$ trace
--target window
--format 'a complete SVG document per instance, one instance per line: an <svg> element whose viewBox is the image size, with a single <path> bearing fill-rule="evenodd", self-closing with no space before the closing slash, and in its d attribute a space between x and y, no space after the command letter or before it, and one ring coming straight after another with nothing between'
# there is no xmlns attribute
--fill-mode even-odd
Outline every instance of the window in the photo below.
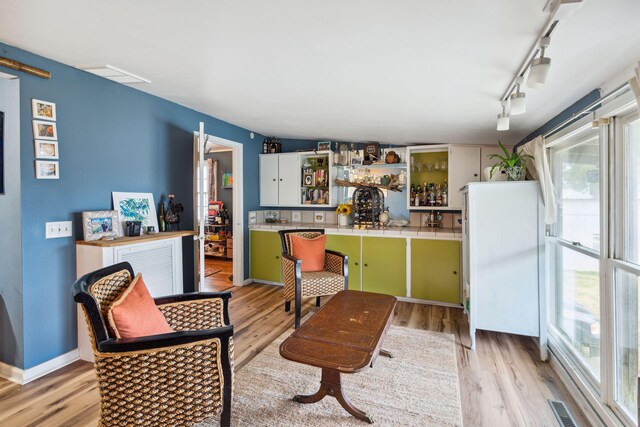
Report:
<svg viewBox="0 0 640 427"><path fill-rule="evenodd" d="M599 185L600 165L600 146L597 130L589 130L586 134L552 151L552 159L554 171L554 184L558 193L559 207L559 214L555 235L571 242L577 242L582 245L596 250L600 250L600 194Z"/></svg>
<svg viewBox="0 0 640 427"><path fill-rule="evenodd" d="M599 132L589 127L577 135L550 150L554 183L559 199L558 220L552 233L557 237L549 244L554 245L553 274L552 278L550 320L559 338L564 341L573 358L587 371L597 385L600 380L601 347L600 332L600 265L599 261L600 239L600 153Z"/></svg>
<svg viewBox="0 0 640 427"><path fill-rule="evenodd" d="M549 318L550 346L583 393L588 396L602 418L621 421L625 425L637 425L638 401L638 376L640 372L640 213L640 120L635 103L631 97L617 100L599 110L597 116L610 118L598 129L593 129L586 118L548 144L552 175L559 202L557 223L552 228L546 241L548 253Z"/></svg>

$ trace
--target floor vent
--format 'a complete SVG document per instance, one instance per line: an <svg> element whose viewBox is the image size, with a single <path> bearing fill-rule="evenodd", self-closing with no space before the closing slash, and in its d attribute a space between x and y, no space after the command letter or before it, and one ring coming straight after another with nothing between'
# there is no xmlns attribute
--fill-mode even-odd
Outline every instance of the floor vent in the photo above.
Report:
<svg viewBox="0 0 640 427"><path fill-rule="evenodd" d="M560 401L552 400L547 400L551 406L552 410L556 417L558 421L560 426L565 427L578 427L575 421L569 412L564 402Z"/></svg>

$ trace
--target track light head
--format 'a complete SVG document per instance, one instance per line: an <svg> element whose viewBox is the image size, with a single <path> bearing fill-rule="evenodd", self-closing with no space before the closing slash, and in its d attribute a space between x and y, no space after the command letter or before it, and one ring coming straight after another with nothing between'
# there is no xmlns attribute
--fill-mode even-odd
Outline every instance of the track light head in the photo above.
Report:
<svg viewBox="0 0 640 427"><path fill-rule="evenodd" d="M551 63L551 59L544 56L545 50L550 44L550 37L542 37L540 40L540 57L533 60L530 66L527 82L527 86L534 88L540 88L544 86L548 75Z"/></svg>
<svg viewBox="0 0 640 427"><path fill-rule="evenodd" d="M512 115L520 115L526 113L526 97L525 93L519 91L525 79L520 75L516 80L516 91L509 96L511 106L510 113Z"/></svg>
<svg viewBox="0 0 640 427"><path fill-rule="evenodd" d="M501 101L502 111L497 117L497 130L500 131L504 131L509 130L509 115L506 111L507 101Z"/></svg>

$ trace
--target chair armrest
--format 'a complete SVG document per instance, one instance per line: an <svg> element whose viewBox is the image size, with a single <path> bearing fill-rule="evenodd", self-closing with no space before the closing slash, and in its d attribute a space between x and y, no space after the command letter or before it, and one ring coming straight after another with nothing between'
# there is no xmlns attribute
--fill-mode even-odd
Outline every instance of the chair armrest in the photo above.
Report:
<svg viewBox="0 0 640 427"><path fill-rule="evenodd" d="M173 347L179 345L191 344L216 338L228 343L233 334L233 325L213 329L194 331L183 331L137 338L109 339L98 343L98 350L102 353L120 353L150 350L156 350L160 351L169 347Z"/></svg>
<svg viewBox="0 0 640 427"><path fill-rule="evenodd" d="M225 292L204 292L188 293L155 298L154 300L156 304L161 310L171 325L175 329L208 329L219 326L230 324L228 301L232 296L231 292L227 291ZM212 304L206 301L222 301L222 309L220 310L215 307L210 307ZM185 322L179 322L179 315L186 316ZM215 318L221 318L224 322L215 322ZM169 311L170 307L174 311L173 315ZM180 323L184 323L185 327L179 327Z"/></svg>
<svg viewBox="0 0 640 427"><path fill-rule="evenodd" d="M160 297L154 299L156 305L160 305L164 304L203 299L216 298L221 298L227 300L232 297L232 293L229 291L225 291L223 292L196 292L179 294Z"/></svg>
<svg viewBox="0 0 640 427"><path fill-rule="evenodd" d="M291 261L297 264L301 264L302 260L286 253L287 252L283 252L282 255L282 259L285 260Z"/></svg>
<svg viewBox="0 0 640 427"><path fill-rule="evenodd" d="M338 252L330 250L325 250L325 265L324 269L333 273L346 277L348 276L348 256Z"/></svg>

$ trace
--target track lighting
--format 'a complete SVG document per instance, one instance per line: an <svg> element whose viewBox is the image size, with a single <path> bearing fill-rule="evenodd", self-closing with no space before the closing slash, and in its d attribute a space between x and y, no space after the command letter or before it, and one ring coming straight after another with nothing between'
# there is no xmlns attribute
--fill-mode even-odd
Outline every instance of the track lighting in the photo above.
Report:
<svg viewBox="0 0 640 427"><path fill-rule="evenodd" d="M546 47L547 49L550 44L550 37L542 37L539 42L540 52L540 57L532 60L530 67L527 83L528 86L532 88L540 88L544 86L550 69L551 59L544 56Z"/></svg>
<svg viewBox="0 0 640 427"><path fill-rule="evenodd" d="M504 131L509 130L509 115L506 111L507 103L507 101L501 101L502 111L497 117L497 130L500 131Z"/></svg>
<svg viewBox="0 0 640 427"><path fill-rule="evenodd" d="M525 93L519 91L525 79L520 75L516 80L516 91L510 97L510 105L511 103L510 114L513 115L520 115L525 113L526 111Z"/></svg>

